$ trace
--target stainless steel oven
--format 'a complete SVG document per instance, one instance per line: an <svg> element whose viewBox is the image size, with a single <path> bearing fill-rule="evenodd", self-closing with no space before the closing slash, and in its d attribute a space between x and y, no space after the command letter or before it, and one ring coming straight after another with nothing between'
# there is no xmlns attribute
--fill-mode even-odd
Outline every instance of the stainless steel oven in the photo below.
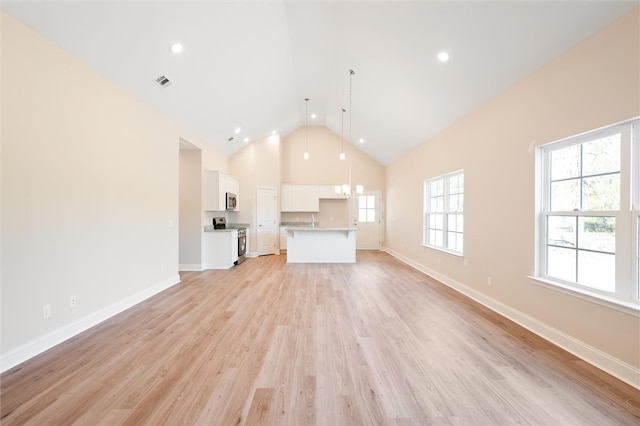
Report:
<svg viewBox="0 0 640 426"><path fill-rule="evenodd" d="M246 231L247 233L246 228L238 228L238 259L236 263L236 264L240 264L241 263L245 260L246 248L246 236L247 238Z"/></svg>

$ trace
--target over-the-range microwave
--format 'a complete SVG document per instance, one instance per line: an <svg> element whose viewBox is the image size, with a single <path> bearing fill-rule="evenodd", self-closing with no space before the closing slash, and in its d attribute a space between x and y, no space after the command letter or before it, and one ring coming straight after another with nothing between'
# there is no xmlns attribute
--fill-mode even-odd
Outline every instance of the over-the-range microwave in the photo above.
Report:
<svg viewBox="0 0 640 426"><path fill-rule="evenodd" d="M236 210L237 208L237 198L236 194L227 192L226 195L226 210Z"/></svg>

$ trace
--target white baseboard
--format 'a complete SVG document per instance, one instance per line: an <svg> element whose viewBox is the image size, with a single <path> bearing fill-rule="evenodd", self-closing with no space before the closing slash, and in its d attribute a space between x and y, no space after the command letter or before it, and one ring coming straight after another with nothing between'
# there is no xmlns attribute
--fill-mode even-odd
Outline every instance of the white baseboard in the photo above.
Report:
<svg viewBox="0 0 640 426"><path fill-rule="evenodd" d="M63 342L100 323L174 285L180 282L179 274L111 305L31 341L7 353L3 353L0 359L0 372L4 372L25 361Z"/></svg>
<svg viewBox="0 0 640 426"><path fill-rule="evenodd" d="M194 271L198 272L203 271L203 268L201 264L179 264L178 270L181 272L190 272Z"/></svg>
<svg viewBox="0 0 640 426"><path fill-rule="evenodd" d="M634 387L640 389L640 369L626 363L610 355L548 325L536 319L510 307L449 277L418 263L403 255L385 247L381 249L404 263L433 278L453 289L463 294L554 344L598 368Z"/></svg>

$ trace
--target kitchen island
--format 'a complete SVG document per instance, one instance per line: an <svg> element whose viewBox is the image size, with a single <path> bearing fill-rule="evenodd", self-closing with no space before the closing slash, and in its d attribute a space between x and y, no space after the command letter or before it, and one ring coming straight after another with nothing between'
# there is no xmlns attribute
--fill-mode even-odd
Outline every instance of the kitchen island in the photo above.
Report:
<svg viewBox="0 0 640 426"><path fill-rule="evenodd" d="M356 263L356 228L333 228L311 227L291 227L287 229L287 263Z"/></svg>

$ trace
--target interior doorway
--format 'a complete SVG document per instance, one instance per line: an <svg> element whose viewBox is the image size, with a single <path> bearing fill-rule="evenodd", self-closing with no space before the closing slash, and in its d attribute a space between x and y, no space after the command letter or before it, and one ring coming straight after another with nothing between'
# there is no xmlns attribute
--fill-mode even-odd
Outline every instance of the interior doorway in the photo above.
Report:
<svg viewBox="0 0 640 426"><path fill-rule="evenodd" d="M275 254L277 249L277 239L279 235L279 231L277 223L277 193L275 188L269 187L257 187L257 206L256 211L257 221L256 234L257 252L258 256L264 255Z"/></svg>
<svg viewBox="0 0 640 426"><path fill-rule="evenodd" d="M202 271L202 202L201 198L202 182L201 166L202 162L202 153L200 149L183 139L179 137L178 152L179 157L178 214L178 267L179 271Z"/></svg>
<svg viewBox="0 0 640 426"><path fill-rule="evenodd" d="M357 227L356 240L356 250L379 250L381 245L381 190L364 192L362 195L356 195L352 197L350 206L351 226Z"/></svg>

